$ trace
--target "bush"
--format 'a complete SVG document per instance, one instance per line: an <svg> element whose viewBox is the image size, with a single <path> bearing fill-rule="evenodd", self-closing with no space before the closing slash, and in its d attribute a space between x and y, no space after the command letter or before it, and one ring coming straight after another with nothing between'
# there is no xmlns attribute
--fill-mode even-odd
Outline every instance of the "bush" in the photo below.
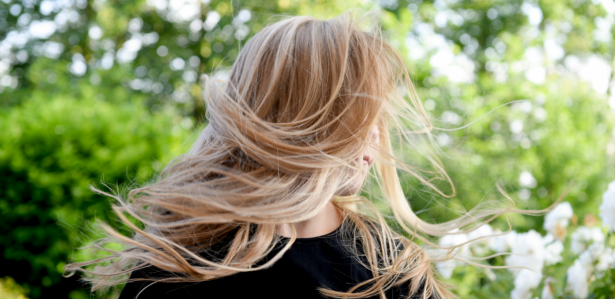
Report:
<svg viewBox="0 0 615 299"><path fill-rule="evenodd" d="M603 195L603 201L599 213L602 219L587 213L581 223L578 216L574 212L569 202L562 202L544 217L544 228L547 232L544 236L534 230L523 233L514 230L494 238L478 239L501 232L487 224L467 234L450 235L440 238L440 246L460 245L469 242L453 252L459 260L452 260L436 263L436 267L442 276L451 284L458 287L455 291L462 298L510 298L514 299L533 298L551 299L556 298L612 298L615 293L615 238L613 234L615 211L615 181ZM506 266L511 268L505 269L477 268L462 261L475 261L483 258L483 265L499 267ZM438 250L436 254L447 254L446 250Z"/></svg>
<svg viewBox="0 0 615 299"><path fill-rule="evenodd" d="M0 298L7 299L28 299L24 294L26 294L28 290L17 284L15 282L11 277L7 277L3 278L0 278Z"/></svg>
<svg viewBox="0 0 615 299"><path fill-rule="evenodd" d="M32 298L53 296L58 298L81 297L89 292L78 284L76 276L70 279L62 279L62 268L75 248L88 241L87 227L95 219L109 221L112 213L107 199L93 193L87 186L103 181L113 186L145 182L165 161L159 161L177 152L189 133L191 122L185 121L171 109L163 109L163 112L152 114L140 103L111 104L93 100L78 100L60 97L45 99L41 97L33 99L19 106L0 112L0 178L0 218L0 246L2 253L0 260L0 277L10 276L30 290Z"/></svg>

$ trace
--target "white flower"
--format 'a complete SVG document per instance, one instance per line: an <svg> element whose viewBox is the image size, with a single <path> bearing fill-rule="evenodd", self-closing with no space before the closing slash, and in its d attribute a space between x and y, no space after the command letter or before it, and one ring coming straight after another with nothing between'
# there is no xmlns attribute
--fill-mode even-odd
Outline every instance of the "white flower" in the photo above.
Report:
<svg viewBox="0 0 615 299"><path fill-rule="evenodd" d="M445 261L439 262L436 263L436 268L441 275L443 277L447 279L451 278L453 272L457 265L456 260L450 259Z"/></svg>
<svg viewBox="0 0 615 299"><path fill-rule="evenodd" d="M556 280L552 277L548 277L544 280L544 284L541 296L541 299L554 299L554 288L552 284Z"/></svg>
<svg viewBox="0 0 615 299"><path fill-rule="evenodd" d="M436 262L436 268L441 275L445 278L450 278L452 275L454 269L462 264L462 262L454 259L450 259L440 262ZM457 248L450 253L448 249L440 249L436 251L436 258L444 259L448 256L449 257L456 257L461 258L470 256L470 251L468 246L464 244L464 246ZM440 246L445 248L454 246L462 244L468 241L468 236L464 234L450 234L452 235L447 235L440 238L439 243Z"/></svg>
<svg viewBox="0 0 615 299"><path fill-rule="evenodd" d="M610 232L615 232L615 181L609 184L607 191L603 193L603 201L600 207L600 216L602 220L603 225L608 226Z"/></svg>
<svg viewBox="0 0 615 299"><path fill-rule="evenodd" d="M604 244L598 243L594 243L588 247L586 251L585 251L579 256L579 260L583 266L587 268L589 267L593 267L595 262L599 259L600 255L605 251L605 247Z"/></svg>
<svg viewBox="0 0 615 299"><path fill-rule="evenodd" d="M581 263L587 270L589 276L595 269L597 277L602 277L605 271L611 268L615 268L615 254L612 248L606 247L601 243L595 243L590 245L588 249L579 256L579 260Z"/></svg>
<svg viewBox="0 0 615 299"><path fill-rule="evenodd" d="M528 231L530 232L517 234L516 240L512 246L511 254L505 258L506 265L514 267L523 267L528 268L540 275L542 273L542 269L544 265L544 252L543 241L541 235L533 230ZM519 274L522 269L520 268L509 268L509 271L512 272L515 277Z"/></svg>
<svg viewBox="0 0 615 299"><path fill-rule="evenodd" d="M568 225L569 221L573 216L573 211L569 202L561 202L555 209L548 213L545 217L544 226L543 224L544 229L552 234L561 240L564 240L566 233L566 228Z"/></svg>
<svg viewBox="0 0 615 299"><path fill-rule="evenodd" d="M544 259L546 265L551 265L556 264L562 261L561 253L564 251L564 245L560 240L556 240L551 234L547 234L543 239L544 251Z"/></svg>
<svg viewBox="0 0 615 299"><path fill-rule="evenodd" d="M523 268L509 268L508 270L513 273L515 287L511 293L511 298L516 299L529 299L531 295L531 290L540 284L542 273L542 269L544 265L544 250L542 236L536 231L532 230L526 233L518 233L511 247L511 254L505 258L506 266L517 267L525 267Z"/></svg>
<svg viewBox="0 0 615 299"><path fill-rule="evenodd" d="M517 232L513 230L508 233L504 235L498 236L493 238L492 250L498 253L507 252L509 251L512 246L515 242L517 236ZM493 231L497 234L502 233L498 230Z"/></svg>
<svg viewBox="0 0 615 299"><path fill-rule="evenodd" d="M566 285L568 290L572 290L574 298L586 298L588 295L588 287L587 270L583 266L581 262L578 259L574 261L574 265L569 268L567 272L567 283Z"/></svg>
<svg viewBox="0 0 615 299"><path fill-rule="evenodd" d="M468 233L468 239L473 242L469 244L471 250L475 256L483 256L488 252L490 248L492 248L495 241L494 238L488 237L495 234L493 229L489 224L484 224L472 232ZM472 241L482 237L487 237L476 241Z"/></svg>
<svg viewBox="0 0 615 299"><path fill-rule="evenodd" d="M609 269L611 269L615 268L615 251L611 248L606 248L599 257L596 266L596 270L600 275L598 276L602 277L603 272Z"/></svg>
<svg viewBox="0 0 615 299"><path fill-rule="evenodd" d="M604 235L599 227L595 227L589 228L590 227L581 226L572 234L571 239L571 251L576 254L579 254L587 249L591 244L596 243L604 243Z"/></svg>
<svg viewBox="0 0 615 299"><path fill-rule="evenodd" d="M465 234L452 234L444 236L439 240L439 245L442 247L450 247L459 245L464 243L468 241L469 240L467 235ZM464 253L467 252L468 248L466 244L460 248Z"/></svg>
<svg viewBox="0 0 615 299"><path fill-rule="evenodd" d="M511 299L531 299L531 290L537 287L540 283L542 278L540 273L525 269L521 269L514 281L515 288L511 291Z"/></svg>

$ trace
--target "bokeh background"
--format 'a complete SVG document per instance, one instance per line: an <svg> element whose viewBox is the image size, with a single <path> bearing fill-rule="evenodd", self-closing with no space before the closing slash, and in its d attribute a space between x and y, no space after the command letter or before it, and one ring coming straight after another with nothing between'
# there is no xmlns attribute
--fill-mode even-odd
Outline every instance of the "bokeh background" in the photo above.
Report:
<svg viewBox="0 0 615 299"><path fill-rule="evenodd" d="M615 4L613 0L439 0L435 1L377 0L244 0L232 1L204 0L43 0L0 0L0 298L87 298L91 295L76 277L62 278L62 268L93 235L88 229L96 219L118 226L108 199L92 193L87 186L107 184L118 189L145 183L171 159L184 150L197 129L207 124L204 115L202 76L231 66L242 44L268 23L288 15L310 15L327 19L353 8L360 12L372 11L379 19L389 40L403 53L418 92L436 127L455 130L433 131L442 150L442 160L456 186L458 195L450 199L434 200L434 194L410 178L403 179L407 196L422 219L444 222L488 197L496 197L495 183L500 183L521 208L546 208L573 180L567 196L579 220L596 215L607 184L615 178L614 111L615 107L614 44ZM492 280L473 268L458 269L449 281L458 286L457 292L463 298L508 298L513 285L507 270L496 270L498 279ZM533 229L544 233L541 217L511 216L514 228L521 232ZM506 230L502 218L493 224Z"/></svg>

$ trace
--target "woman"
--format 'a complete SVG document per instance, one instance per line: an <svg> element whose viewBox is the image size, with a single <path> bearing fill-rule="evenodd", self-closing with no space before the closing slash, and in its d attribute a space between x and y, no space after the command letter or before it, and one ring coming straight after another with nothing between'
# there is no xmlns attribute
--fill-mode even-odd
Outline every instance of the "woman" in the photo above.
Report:
<svg viewBox="0 0 615 299"><path fill-rule="evenodd" d="M408 172L444 196L420 170L405 163L393 155L392 144L411 146L429 160L439 174L450 182L437 158L423 149L432 126L413 88L402 59L377 30L365 32L347 15L325 21L304 17L292 17L270 25L257 34L245 45L233 66L227 83L209 82L206 97L208 123L189 153L167 166L156 183L130 191L127 199L104 193L117 199L120 206L114 208L124 223L137 232L130 239L106 227L108 238L98 241L98 249L112 253L106 258L67 265L67 271L84 271L94 290L123 283L131 277L119 298L315 298L322 296L336 298L445 298L454 296L435 277L430 263L434 261L414 242L415 238L433 247L427 236L442 236L486 218L492 219L513 209L476 209L458 219L440 224L425 223L414 214L402 191L396 170ZM393 231L369 201L357 196L373 164L374 197L380 196L391 210L402 232ZM124 213L142 222L144 229L135 226ZM110 250L109 243L122 244L122 250Z"/></svg>

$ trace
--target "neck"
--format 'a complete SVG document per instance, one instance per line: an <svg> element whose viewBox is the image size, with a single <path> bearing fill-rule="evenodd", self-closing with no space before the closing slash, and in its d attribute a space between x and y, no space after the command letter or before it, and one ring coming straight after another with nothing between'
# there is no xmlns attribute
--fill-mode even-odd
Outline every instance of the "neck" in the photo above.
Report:
<svg viewBox="0 0 615 299"><path fill-rule="evenodd" d="M304 221L293 224L297 234L297 238L310 238L325 235L334 231L341 225L343 219L341 214L337 207L332 202L328 202L326 208L314 217ZM280 228L279 233L280 235L288 238L292 237L292 230L290 224L283 224Z"/></svg>

